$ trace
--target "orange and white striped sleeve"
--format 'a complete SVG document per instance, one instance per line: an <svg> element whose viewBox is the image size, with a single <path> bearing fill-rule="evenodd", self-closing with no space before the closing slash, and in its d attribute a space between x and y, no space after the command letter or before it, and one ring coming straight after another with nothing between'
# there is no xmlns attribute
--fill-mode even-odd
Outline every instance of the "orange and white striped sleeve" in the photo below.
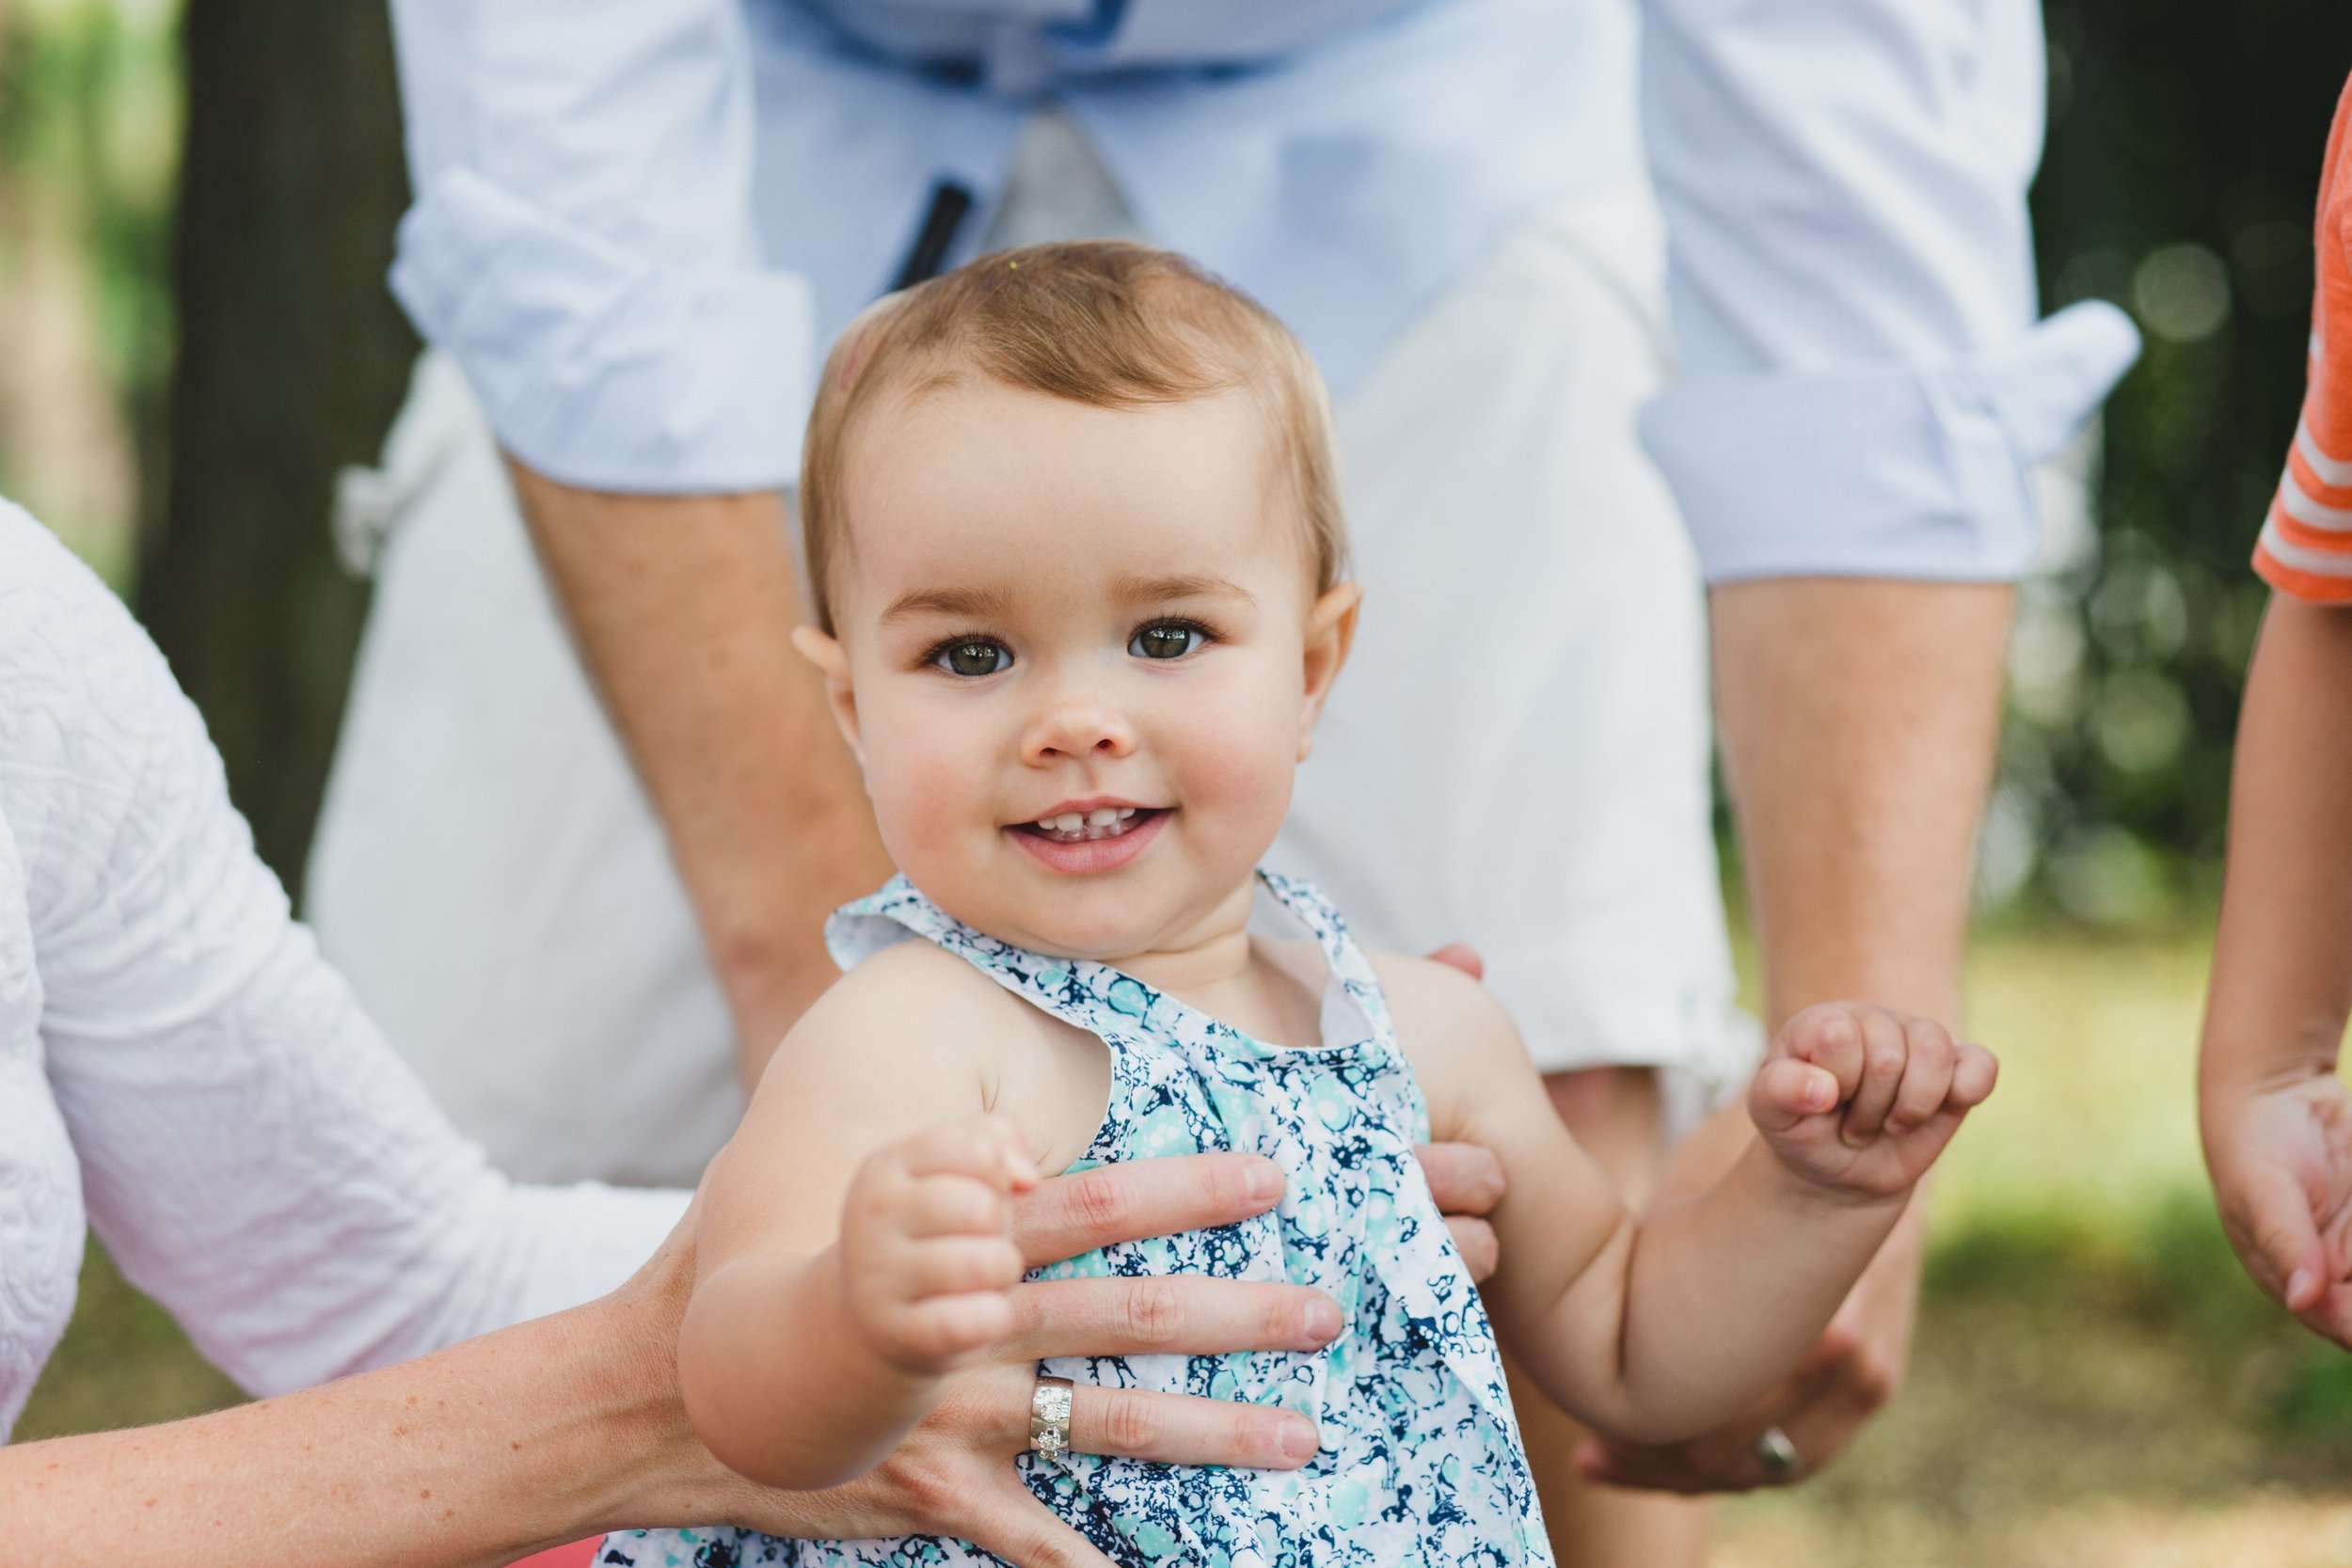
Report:
<svg viewBox="0 0 2352 1568"><path fill-rule="evenodd" d="M2352 604L2352 160L2344 156L2352 129L2352 81L2339 103L2325 165L2314 231L2316 269L2306 397L2287 464L2255 550L2254 568L2274 588L2297 598L2319 603Z"/></svg>

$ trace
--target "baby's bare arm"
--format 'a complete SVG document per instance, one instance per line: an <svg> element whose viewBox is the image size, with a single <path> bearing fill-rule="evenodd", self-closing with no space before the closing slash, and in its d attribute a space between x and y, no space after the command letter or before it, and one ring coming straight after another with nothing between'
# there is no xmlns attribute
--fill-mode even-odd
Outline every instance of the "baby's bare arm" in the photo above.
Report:
<svg viewBox="0 0 2352 1568"><path fill-rule="evenodd" d="M997 1046L1023 1024L1015 1003L953 958L912 944L876 956L830 990L792 1031L769 1063L742 1124L705 1177L694 1292L678 1342L679 1379L688 1411L706 1444L731 1467L767 1484L803 1489L838 1484L868 1469L930 1409L944 1372L992 1342L986 1311L947 1312L946 1323L908 1323L892 1314L879 1274L918 1271L928 1291L968 1302L1018 1277L1017 1259L1005 1240L1002 1197L1026 1132L1006 1128L1007 1161L993 1164L976 1128L931 1132L910 1159L902 1139L973 1118L984 1106ZM852 1197L870 1242L842 1238L845 1199ZM993 1168L1009 1177L993 1188L978 1179ZM929 1243L923 1256L909 1256L910 1241Z"/></svg>
<svg viewBox="0 0 2352 1568"><path fill-rule="evenodd" d="M1510 1019L1485 989L1437 965L1384 957L1378 965L1400 1031L1430 1102L1434 1135L1489 1147L1506 1169L1506 1195L1492 1215L1502 1261L1483 1293L1501 1339L1555 1402L1605 1434L1633 1441L1673 1441L1728 1419L1798 1365L1901 1212L1901 1198L1837 1199L1796 1176L1759 1139L1715 1186L1688 1199L1659 1205L1636 1222L1609 1180L1561 1124Z"/></svg>

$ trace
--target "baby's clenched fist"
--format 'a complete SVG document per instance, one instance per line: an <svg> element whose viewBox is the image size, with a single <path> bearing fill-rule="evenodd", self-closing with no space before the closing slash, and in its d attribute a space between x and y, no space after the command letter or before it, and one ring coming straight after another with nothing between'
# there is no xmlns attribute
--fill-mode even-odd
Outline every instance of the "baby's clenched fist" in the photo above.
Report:
<svg viewBox="0 0 2352 1568"><path fill-rule="evenodd" d="M1890 1196L1909 1191L1938 1157L1965 1114L1990 1095L1997 1072L1994 1058L1982 1047L1956 1042L1939 1023L1865 1004L1831 1003L1808 1007L1792 1018L1775 1037L1750 1089L1750 1112L1761 1133L1789 1169L1816 1183L1860 1196Z"/></svg>
<svg viewBox="0 0 2352 1568"><path fill-rule="evenodd" d="M867 1158L846 1196L839 1245L850 1320L881 1360L913 1375L937 1376L973 1362L1004 1339L1014 1326L1009 1291L1024 1275L1023 1258L1010 1237L1007 1195L1035 1186L1039 1173L1011 1121L988 1116L920 1132Z"/></svg>

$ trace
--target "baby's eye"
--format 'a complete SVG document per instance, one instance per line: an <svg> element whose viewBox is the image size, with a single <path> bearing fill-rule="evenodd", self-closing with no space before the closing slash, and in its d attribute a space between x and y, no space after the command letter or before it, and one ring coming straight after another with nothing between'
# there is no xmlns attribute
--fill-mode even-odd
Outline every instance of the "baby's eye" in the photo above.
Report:
<svg viewBox="0 0 2352 1568"><path fill-rule="evenodd" d="M1184 623L1163 622L1147 625L1136 631L1127 647L1130 655L1152 659L1174 659L1187 655L1206 641L1206 636L1200 627Z"/></svg>
<svg viewBox="0 0 2352 1568"><path fill-rule="evenodd" d="M930 662L952 674L964 677L980 677L995 673L1011 667L1013 660L1010 651L1002 644L991 639L963 639L941 646Z"/></svg>

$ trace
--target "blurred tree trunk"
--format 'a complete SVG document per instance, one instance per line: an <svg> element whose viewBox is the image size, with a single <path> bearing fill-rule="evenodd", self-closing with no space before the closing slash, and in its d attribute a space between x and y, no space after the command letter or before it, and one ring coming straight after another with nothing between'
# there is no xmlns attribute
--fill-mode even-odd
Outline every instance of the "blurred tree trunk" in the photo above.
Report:
<svg viewBox="0 0 2352 1568"><path fill-rule="evenodd" d="M327 529L333 477L342 465L373 460L402 394L416 345L383 282L406 190L385 0L190 0L183 19L187 112L175 267L179 347L165 432L151 451L136 608L205 716L263 858L295 889L334 743L367 593L338 565Z"/></svg>

